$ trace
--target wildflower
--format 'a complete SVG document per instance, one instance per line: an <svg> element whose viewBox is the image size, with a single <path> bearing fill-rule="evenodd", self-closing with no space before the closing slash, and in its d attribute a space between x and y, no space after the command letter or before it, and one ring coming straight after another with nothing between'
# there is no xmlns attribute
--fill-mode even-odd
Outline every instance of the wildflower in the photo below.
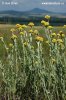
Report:
<svg viewBox="0 0 66 100"><path fill-rule="evenodd" d="M20 35L24 35L24 32L20 32Z"/></svg>
<svg viewBox="0 0 66 100"><path fill-rule="evenodd" d="M63 37L65 37L65 34L60 35Z"/></svg>
<svg viewBox="0 0 66 100"><path fill-rule="evenodd" d="M60 31L59 30L59 34L62 34L64 32Z"/></svg>
<svg viewBox="0 0 66 100"><path fill-rule="evenodd" d="M17 29L18 28L22 26L20 24L16 24Z"/></svg>
<svg viewBox="0 0 66 100"><path fill-rule="evenodd" d="M14 32L15 32L15 29L13 28L9 31Z"/></svg>
<svg viewBox="0 0 66 100"><path fill-rule="evenodd" d="M13 39L17 39L17 37L14 33L11 38Z"/></svg>
<svg viewBox="0 0 66 100"><path fill-rule="evenodd" d="M20 31L24 30L23 29L21 25L18 29Z"/></svg>
<svg viewBox="0 0 66 100"><path fill-rule="evenodd" d="M45 26L45 27L49 26L49 22L47 22L43 20L42 19L41 24Z"/></svg>
<svg viewBox="0 0 66 100"><path fill-rule="evenodd" d="M61 49L63 49L65 47L63 43L58 44L60 45Z"/></svg>
<svg viewBox="0 0 66 100"><path fill-rule="evenodd" d="M61 36L58 32L57 36L60 37Z"/></svg>
<svg viewBox="0 0 66 100"><path fill-rule="evenodd" d="M51 36L56 36L56 33L52 33Z"/></svg>
<svg viewBox="0 0 66 100"><path fill-rule="evenodd" d="M57 39L58 44L59 43L63 43L63 40L61 39Z"/></svg>
<svg viewBox="0 0 66 100"><path fill-rule="evenodd" d="M22 28L26 28L28 27L24 24L23 26L22 24Z"/></svg>
<svg viewBox="0 0 66 100"><path fill-rule="evenodd" d="M25 42L23 43L25 47L26 46L28 45L28 42Z"/></svg>
<svg viewBox="0 0 66 100"><path fill-rule="evenodd" d="M43 42L43 37L39 36L38 37L37 35L36 40L39 41Z"/></svg>
<svg viewBox="0 0 66 100"><path fill-rule="evenodd" d="M33 33L33 30L29 30L29 33Z"/></svg>
<svg viewBox="0 0 66 100"><path fill-rule="evenodd" d="M34 30L34 34L38 34L38 30Z"/></svg>
<svg viewBox="0 0 66 100"><path fill-rule="evenodd" d="M53 27L52 26L48 26L48 29L53 29Z"/></svg>
<svg viewBox="0 0 66 100"><path fill-rule="evenodd" d="M9 47L13 47L13 44L11 43L10 42Z"/></svg>
<svg viewBox="0 0 66 100"><path fill-rule="evenodd" d="M44 17L49 20L51 18L49 17L51 16L47 15Z"/></svg>
<svg viewBox="0 0 66 100"><path fill-rule="evenodd" d="M46 22L43 20L42 19L41 24L44 24Z"/></svg>
<svg viewBox="0 0 66 100"><path fill-rule="evenodd" d="M46 26L49 26L49 22L45 22L44 25L44 26L48 27Z"/></svg>
<svg viewBox="0 0 66 100"><path fill-rule="evenodd" d="M35 25L33 24L35 23L31 22L27 25L31 27Z"/></svg>
<svg viewBox="0 0 66 100"><path fill-rule="evenodd" d="M56 43L58 41L56 39L52 39L52 43Z"/></svg>

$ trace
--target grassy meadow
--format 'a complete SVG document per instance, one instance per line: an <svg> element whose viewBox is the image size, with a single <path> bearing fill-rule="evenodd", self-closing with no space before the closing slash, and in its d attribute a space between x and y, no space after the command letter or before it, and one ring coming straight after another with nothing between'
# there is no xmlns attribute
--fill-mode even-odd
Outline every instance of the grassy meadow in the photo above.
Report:
<svg viewBox="0 0 66 100"><path fill-rule="evenodd" d="M22 25L18 24L14 25L6 24L0 24L0 100L66 100L66 25L62 26L54 26L54 27L49 24L50 16L46 15L45 17L47 21L42 20L41 22L41 26L35 26L33 22L28 23L28 25Z"/></svg>

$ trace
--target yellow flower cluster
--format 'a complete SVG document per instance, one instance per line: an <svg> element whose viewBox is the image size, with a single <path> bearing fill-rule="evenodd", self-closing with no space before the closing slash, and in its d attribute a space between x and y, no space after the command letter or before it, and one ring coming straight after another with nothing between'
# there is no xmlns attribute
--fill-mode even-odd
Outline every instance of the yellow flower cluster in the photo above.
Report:
<svg viewBox="0 0 66 100"><path fill-rule="evenodd" d="M26 46L28 45L28 42L25 42L23 43L25 47Z"/></svg>
<svg viewBox="0 0 66 100"><path fill-rule="evenodd" d="M20 27L24 28L27 28L27 26L25 24Z"/></svg>
<svg viewBox="0 0 66 100"><path fill-rule="evenodd" d="M65 34L60 35L63 37L65 37Z"/></svg>
<svg viewBox="0 0 66 100"><path fill-rule="evenodd" d="M44 17L49 20L51 18L49 17L51 16L47 15Z"/></svg>
<svg viewBox="0 0 66 100"><path fill-rule="evenodd" d="M20 35L24 35L24 32L20 32Z"/></svg>
<svg viewBox="0 0 66 100"><path fill-rule="evenodd" d="M56 33L52 33L51 36L51 37L56 36Z"/></svg>
<svg viewBox="0 0 66 100"><path fill-rule="evenodd" d="M49 29L53 29L53 27L51 26L46 27Z"/></svg>
<svg viewBox="0 0 66 100"><path fill-rule="evenodd" d="M29 33L33 33L33 30L29 30Z"/></svg>
<svg viewBox="0 0 66 100"><path fill-rule="evenodd" d="M13 39L17 39L17 37L14 33L11 38Z"/></svg>
<svg viewBox="0 0 66 100"><path fill-rule="evenodd" d="M22 26L20 24L16 24L17 29L18 28Z"/></svg>
<svg viewBox="0 0 66 100"><path fill-rule="evenodd" d="M38 34L38 30L34 30L34 34Z"/></svg>
<svg viewBox="0 0 66 100"><path fill-rule="evenodd" d="M9 31L13 32L17 31L13 28Z"/></svg>
<svg viewBox="0 0 66 100"><path fill-rule="evenodd" d="M63 43L63 40L61 39L57 39L58 44L59 43Z"/></svg>
<svg viewBox="0 0 66 100"><path fill-rule="evenodd" d="M43 42L43 37L39 36L38 37L37 35L36 40L39 41Z"/></svg>
<svg viewBox="0 0 66 100"><path fill-rule="evenodd" d="M35 25L33 24L35 23L31 22L27 25L31 27Z"/></svg>
<svg viewBox="0 0 66 100"><path fill-rule="evenodd" d="M45 26L45 27L49 26L49 22L47 22L43 20L42 19L41 24Z"/></svg>
<svg viewBox="0 0 66 100"><path fill-rule="evenodd" d="M56 38L52 39L52 43L56 43L58 41L55 39Z"/></svg>

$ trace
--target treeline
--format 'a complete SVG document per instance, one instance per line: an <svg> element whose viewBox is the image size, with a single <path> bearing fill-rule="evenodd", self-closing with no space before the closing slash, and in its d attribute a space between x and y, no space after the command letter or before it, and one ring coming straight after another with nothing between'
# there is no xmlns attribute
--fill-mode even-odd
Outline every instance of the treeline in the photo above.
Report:
<svg viewBox="0 0 66 100"><path fill-rule="evenodd" d="M16 17L12 17L8 16L10 17L4 16L6 17L0 17L0 24L18 24L16 23L23 24L28 24L30 22L34 22L36 26L37 25L40 25L41 20L45 19L42 17L36 17L32 16L28 17L20 17L22 18ZM50 20L50 24L53 25L64 25L66 22L66 18L62 18L52 17Z"/></svg>

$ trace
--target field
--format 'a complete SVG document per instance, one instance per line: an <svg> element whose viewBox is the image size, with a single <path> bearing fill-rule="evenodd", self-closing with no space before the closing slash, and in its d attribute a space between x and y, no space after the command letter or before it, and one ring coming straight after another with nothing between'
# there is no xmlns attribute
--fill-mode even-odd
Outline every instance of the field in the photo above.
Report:
<svg viewBox="0 0 66 100"><path fill-rule="evenodd" d="M0 24L0 100L66 100L66 25L62 26L56 26L54 27L49 25L49 22L50 16L46 16L47 22L43 20L41 22L41 26L35 26L33 22L30 22L27 26L25 25L15 24L17 25L4 24Z"/></svg>

